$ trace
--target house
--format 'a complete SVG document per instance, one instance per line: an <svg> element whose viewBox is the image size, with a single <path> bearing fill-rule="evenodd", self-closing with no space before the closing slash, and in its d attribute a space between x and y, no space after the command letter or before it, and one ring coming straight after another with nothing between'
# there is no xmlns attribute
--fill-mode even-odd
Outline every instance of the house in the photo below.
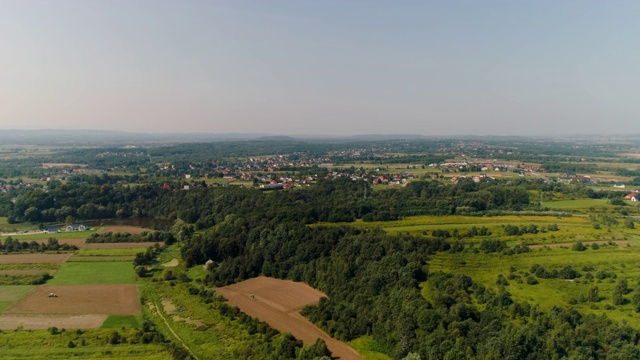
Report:
<svg viewBox="0 0 640 360"><path fill-rule="evenodd" d="M617 188L624 188L626 187L625 184L619 183L617 183L612 187Z"/></svg>
<svg viewBox="0 0 640 360"><path fill-rule="evenodd" d="M90 228L86 225L82 224L70 224L66 226L66 231L84 231Z"/></svg>
<svg viewBox="0 0 640 360"><path fill-rule="evenodd" d="M634 202L640 200L640 195L635 193L631 193L627 195L626 194L625 199L628 199Z"/></svg>
<svg viewBox="0 0 640 360"><path fill-rule="evenodd" d="M276 184L260 185L260 190L279 190L284 189L284 184L278 183L274 183Z"/></svg>
<svg viewBox="0 0 640 360"><path fill-rule="evenodd" d="M58 226L49 226L44 230L48 233L59 233L59 230Z"/></svg>
<svg viewBox="0 0 640 360"><path fill-rule="evenodd" d="M205 270L208 270L211 265L214 264L214 261L210 259L208 260L207 260L203 266L204 271Z"/></svg>

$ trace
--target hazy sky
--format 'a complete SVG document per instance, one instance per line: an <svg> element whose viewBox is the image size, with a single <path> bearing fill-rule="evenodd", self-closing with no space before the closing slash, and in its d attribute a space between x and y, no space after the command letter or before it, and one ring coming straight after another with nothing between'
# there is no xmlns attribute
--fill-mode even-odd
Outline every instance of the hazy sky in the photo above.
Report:
<svg viewBox="0 0 640 360"><path fill-rule="evenodd" d="M640 1L481 1L324 1L204 1L0 0L0 129L104 129L153 132L256 132L276 134L479 134L640 133Z"/></svg>

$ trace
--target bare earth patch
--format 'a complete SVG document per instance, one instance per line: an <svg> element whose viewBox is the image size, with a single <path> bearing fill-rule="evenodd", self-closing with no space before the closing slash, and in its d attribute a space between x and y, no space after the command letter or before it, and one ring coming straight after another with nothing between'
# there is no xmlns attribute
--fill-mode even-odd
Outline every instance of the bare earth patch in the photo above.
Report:
<svg viewBox="0 0 640 360"><path fill-rule="evenodd" d="M161 301L164 311L168 314L173 314L178 312L178 310L177 308L169 298L163 298Z"/></svg>
<svg viewBox="0 0 640 360"><path fill-rule="evenodd" d="M71 285L49 286L45 285L37 287L33 292L5 311L5 314L57 314L72 315L95 314L122 315L137 315L141 312L137 286L132 284L108 284L103 285ZM58 297L48 297L50 293L58 294Z"/></svg>
<svg viewBox="0 0 640 360"><path fill-rule="evenodd" d="M103 233L110 232L115 233L119 232L122 233L139 234L146 231L147 232L154 232L155 230L140 227L132 226L106 226L104 227L97 232L99 233Z"/></svg>
<svg viewBox="0 0 640 360"><path fill-rule="evenodd" d="M64 253L62 254L16 254L0 255L0 264L9 264L32 263L55 263L57 264L62 263L68 259L73 253Z"/></svg>
<svg viewBox="0 0 640 360"><path fill-rule="evenodd" d="M84 329L99 328L109 315L97 314L86 314L82 315L0 315L0 330L13 330L21 326L25 329L46 329L50 327L55 327L67 329Z"/></svg>
<svg viewBox="0 0 640 360"><path fill-rule="evenodd" d="M566 243L553 243L547 244L529 245L529 248L533 249L537 249L542 248L545 246L549 248L554 248L565 247L570 248L576 242L570 242ZM630 242L626 240L614 240L612 246L616 246L625 247L629 246ZM588 247L593 243L596 243L600 245L607 245L609 242L609 240L605 240L601 241L582 241L584 245Z"/></svg>
<svg viewBox="0 0 640 360"><path fill-rule="evenodd" d="M87 243L83 248L90 249L112 249L133 248L143 248L145 249L151 246L154 246L158 242L128 242L126 243Z"/></svg>
<svg viewBox="0 0 640 360"><path fill-rule="evenodd" d="M162 264L163 267L175 267L179 265L179 260L175 258L174 258L170 261Z"/></svg>
<svg viewBox="0 0 640 360"><path fill-rule="evenodd" d="M326 298L325 294L303 283L264 277L258 277L225 287L217 288L216 292L228 300L230 304L237 306L245 313L266 322L271 326L282 332L290 332L293 336L307 344L312 344L319 338L323 339L334 356L340 359L357 360L363 359L355 350L346 344L331 337L297 312L305 306L316 304L322 296Z"/></svg>

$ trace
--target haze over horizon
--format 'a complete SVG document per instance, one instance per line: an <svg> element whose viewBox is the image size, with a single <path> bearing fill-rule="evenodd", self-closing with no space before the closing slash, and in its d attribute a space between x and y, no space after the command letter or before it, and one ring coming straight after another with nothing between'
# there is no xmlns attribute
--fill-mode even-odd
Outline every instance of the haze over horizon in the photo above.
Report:
<svg viewBox="0 0 640 360"><path fill-rule="evenodd" d="M634 38L640 31L638 2L554 1L519 2L497 1L352 1L295 2L265 1L79 1L49 2L0 0L0 129L95 129L153 133L158 132L257 133L291 135L415 134L428 135L520 135L640 133L640 103L635 98L640 86L639 47Z"/></svg>

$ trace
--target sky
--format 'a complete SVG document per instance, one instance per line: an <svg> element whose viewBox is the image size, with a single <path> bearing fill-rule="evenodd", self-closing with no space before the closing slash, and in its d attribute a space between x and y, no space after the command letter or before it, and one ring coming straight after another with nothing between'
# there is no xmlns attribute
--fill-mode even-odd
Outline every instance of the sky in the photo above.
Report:
<svg viewBox="0 0 640 360"><path fill-rule="evenodd" d="M279 135L344 135L367 134L476 135L640 134L640 1L517 1L450 0L436 1L319 1L109 0L56 1L0 0L0 129L96 129L147 132L261 133Z"/></svg>

